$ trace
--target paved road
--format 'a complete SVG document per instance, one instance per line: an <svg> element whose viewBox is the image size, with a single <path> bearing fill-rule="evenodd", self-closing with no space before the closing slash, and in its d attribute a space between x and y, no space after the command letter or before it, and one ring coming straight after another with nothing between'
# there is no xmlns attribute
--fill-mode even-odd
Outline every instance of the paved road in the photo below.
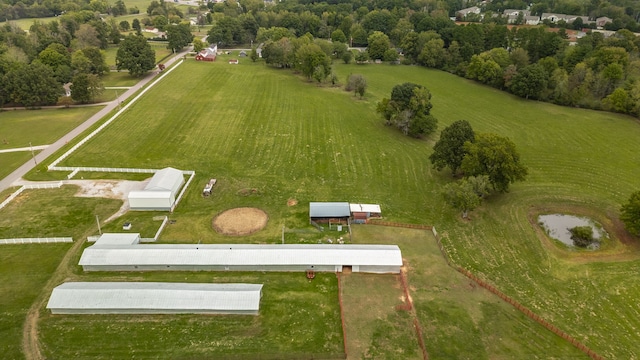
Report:
<svg viewBox="0 0 640 360"><path fill-rule="evenodd" d="M154 70L146 75L143 79L122 94L115 100L106 104L104 108L99 111L83 123L46 148L35 156L35 160L39 164L47 158L101 119L118 106L118 102L124 101L156 77L159 74ZM36 166L32 158L24 164L0 181L0 192L12 186L13 183L22 178L26 173L30 171ZM188 53L188 49L163 62L168 67L179 60Z"/></svg>

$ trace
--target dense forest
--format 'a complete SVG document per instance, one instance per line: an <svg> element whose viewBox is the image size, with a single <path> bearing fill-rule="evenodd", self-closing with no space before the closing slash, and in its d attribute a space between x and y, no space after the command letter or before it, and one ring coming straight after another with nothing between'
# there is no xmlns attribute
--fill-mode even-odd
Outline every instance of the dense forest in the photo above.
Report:
<svg viewBox="0 0 640 360"><path fill-rule="evenodd" d="M55 21L44 24L35 22L27 34L8 23L0 28L0 73L3 84L18 78L10 75L14 67L44 65L51 69L51 77L61 85L78 71L71 56L88 47L103 49L120 41L123 32L133 29L140 31L141 26L153 26L161 30L171 30L173 24L185 23L188 16L199 25L210 25L208 41L222 47L250 46L262 43L266 62L281 67L300 66L303 62L296 58L301 46L307 59L314 52L322 51L329 57L350 61L346 46L365 48L355 58L360 63L378 60L440 69L499 88L525 98L553 102L561 105L610 110L640 116L640 39L632 32L638 29L637 19L640 15L640 2L631 0L587 1L571 0L535 1L529 5L522 1L493 1L482 4L484 11L500 13L505 9L529 9L532 13L553 12L588 16L592 19L599 16L608 16L616 33L607 37L602 33L590 31L571 43L568 38L569 24L554 24L556 30L546 26L506 26L501 17L486 16L480 23L457 24L450 19L458 9L480 4L473 1L389 0L331 0L327 1L291 0L265 4L264 0L228 0L223 3L204 3L199 7L191 7L184 13L173 2L153 1L132 21L118 21L117 16L139 12L137 8L128 8L123 1L71 1L15 2L2 0L1 16L10 19L40 15L59 15ZM70 55L61 67L41 53L54 43L63 46ZM325 57L319 56L322 72L317 77L313 65L306 65L305 76L316 79L331 79L331 70ZM22 103L19 98L7 93L11 86L2 86L0 102ZM34 104L52 103L52 96Z"/></svg>

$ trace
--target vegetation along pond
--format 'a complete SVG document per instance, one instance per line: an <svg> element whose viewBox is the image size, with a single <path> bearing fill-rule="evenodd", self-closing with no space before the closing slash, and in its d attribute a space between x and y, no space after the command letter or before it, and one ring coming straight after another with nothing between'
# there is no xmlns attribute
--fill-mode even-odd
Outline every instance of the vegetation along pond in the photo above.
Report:
<svg viewBox="0 0 640 360"><path fill-rule="evenodd" d="M574 239L572 237L572 232L569 230L578 227L590 227L592 231L593 242L586 247L589 249L595 250L600 248L600 242L609 236L600 224L586 217L580 217L572 215L558 214L547 214L538 216L538 222L549 236L565 244L570 247L575 247Z"/></svg>

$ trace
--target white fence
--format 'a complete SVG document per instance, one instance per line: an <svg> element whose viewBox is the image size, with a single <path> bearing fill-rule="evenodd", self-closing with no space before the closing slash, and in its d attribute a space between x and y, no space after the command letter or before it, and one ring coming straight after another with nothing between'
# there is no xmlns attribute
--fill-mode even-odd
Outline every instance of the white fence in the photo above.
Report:
<svg viewBox="0 0 640 360"><path fill-rule="evenodd" d="M182 189L171 208L170 212L174 212L173 211L180 201L187 189L189 185L192 181L195 176L195 171L189 170L185 171L183 171L183 174L189 174L191 175Z"/></svg>
<svg viewBox="0 0 640 360"><path fill-rule="evenodd" d="M50 170L63 171L76 171L76 174L78 171L89 172L106 172L129 173L154 173L160 170L158 169L151 169L129 168L117 168L95 167L51 167Z"/></svg>
<svg viewBox="0 0 640 360"><path fill-rule="evenodd" d="M51 237L49 238L22 238L4 239L0 239L0 244L23 244L44 243L70 243L74 240L70 237Z"/></svg>
<svg viewBox="0 0 640 360"><path fill-rule="evenodd" d="M0 209L4 208L8 204L13 200L20 194L25 190L32 189L43 189L60 188L63 184L63 182L59 182L57 183L35 184L31 184L22 186L3 201L0 205Z"/></svg>

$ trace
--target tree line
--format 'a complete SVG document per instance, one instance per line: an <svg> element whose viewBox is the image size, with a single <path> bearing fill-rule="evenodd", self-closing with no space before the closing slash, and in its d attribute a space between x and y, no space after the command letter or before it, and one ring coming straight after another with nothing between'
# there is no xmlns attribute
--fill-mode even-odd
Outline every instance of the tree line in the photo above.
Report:
<svg viewBox="0 0 640 360"><path fill-rule="evenodd" d="M299 37L305 35L315 39L331 39L333 43L344 43L350 46L366 48L367 52L358 54L357 62L369 60L396 61L402 53L403 64L414 64L446 71L507 91L524 98L551 102L561 105L611 111L640 116L640 38L626 29L619 30L612 36L606 38L600 32L590 32L570 46L565 28L551 30L545 26L531 27L508 27L488 18L487 23L456 25L442 8L427 6L428 2L361 1L327 2L284 1L269 7L251 2L230 0L222 4L210 4L211 12L208 16L213 23L207 40L220 46L236 46L253 42L275 41L273 36L263 36L271 31L285 32L275 37ZM560 6L538 1L536 11L545 10L564 11ZM513 2L491 2L492 6L511 6L522 9L525 5ZM577 13L588 11L590 15L604 15L610 13L584 8ZM627 12L636 12L635 8L629 8ZM283 66L289 66L285 61L279 63Z"/></svg>

